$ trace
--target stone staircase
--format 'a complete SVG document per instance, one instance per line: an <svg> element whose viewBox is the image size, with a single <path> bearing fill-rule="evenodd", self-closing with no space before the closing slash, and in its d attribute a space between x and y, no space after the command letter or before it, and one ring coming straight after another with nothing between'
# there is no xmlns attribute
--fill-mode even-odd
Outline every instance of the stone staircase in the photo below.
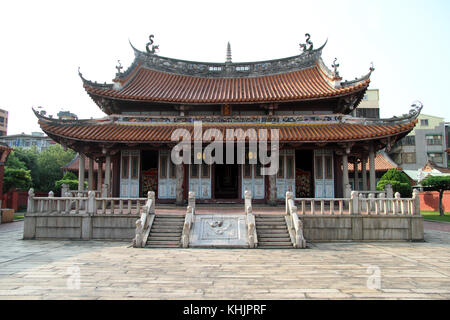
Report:
<svg viewBox="0 0 450 320"><path fill-rule="evenodd" d="M153 223L151 227L149 236L146 243L146 248L166 248L181 247L181 238L183 226L185 218L184 215L166 215L156 214Z"/></svg>
<svg viewBox="0 0 450 320"><path fill-rule="evenodd" d="M258 248L279 249L285 248L288 249L292 249L293 247L289 233L286 223L284 215L255 215L256 227L257 234L258 240Z"/></svg>

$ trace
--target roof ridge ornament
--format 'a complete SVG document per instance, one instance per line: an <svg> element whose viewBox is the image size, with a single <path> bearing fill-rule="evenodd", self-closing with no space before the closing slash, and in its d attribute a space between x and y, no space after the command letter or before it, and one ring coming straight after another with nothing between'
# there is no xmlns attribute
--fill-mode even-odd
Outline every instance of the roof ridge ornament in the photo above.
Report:
<svg viewBox="0 0 450 320"><path fill-rule="evenodd" d="M121 75L122 74L121 69L122 71L123 67L120 61L121 60L117 60L118 64L115 68L117 69L116 77L117 75L117 77Z"/></svg>
<svg viewBox="0 0 450 320"><path fill-rule="evenodd" d="M231 46L229 41L228 40L227 46L226 59L226 63L232 63L232 59Z"/></svg>
<svg viewBox="0 0 450 320"><path fill-rule="evenodd" d="M311 51L313 50L313 43L310 39L311 37L309 33L306 33L305 35L306 39L306 43L300 43L300 47L302 50L302 52Z"/></svg>
<svg viewBox="0 0 450 320"><path fill-rule="evenodd" d="M336 63L337 59L336 56L333 62L332 66L334 70L333 69L333 74L335 79L340 77L338 70L337 70L340 65L341 64Z"/></svg>
<svg viewBox="0 0 450 320"><path fill-rule="evenodd" d="M159 50L159 45L153 45L154 41L153 40L154 36L152 33L149 37L149 41L146 45L146 49L147 53L151 54L155 54L156 50L160 51ZM151 49L149 48L151 45Z"/></svg>

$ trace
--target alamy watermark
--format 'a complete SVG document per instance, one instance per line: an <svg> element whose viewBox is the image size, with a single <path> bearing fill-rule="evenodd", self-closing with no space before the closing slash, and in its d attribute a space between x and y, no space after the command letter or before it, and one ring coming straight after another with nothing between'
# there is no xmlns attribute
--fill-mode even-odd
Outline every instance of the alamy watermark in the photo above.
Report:
<svg viewBox="0 0 450 320"><path fill-rule="evenodd" d="M225 137L221 130L214 128L209 128L203 132L202 123L201 121L194 122L193 141L193 148L191 134L187 129L180 128L173 131L171 137L171 141L179 143L171 150L171 160L175 165L186 164L235 164L236 159L238 164L245 164L246 158L249 164L261 163L261 175L273 175L277 173L279 162L279 129L257 129L251 128L244 130L241 128L234 129L229 127L225 131ZM203 141L209 141L209 144L203 149ZM225 149L226 159L224 159L224 147ZM248 150L245 144L248 142ZM235 145L236 147L236 158L235 155Z"/></svg>
<svg viewBox="0 0 450 320"><path fill-rule="evenodd" d="M381 270L378 266L374 265L369 265L366 270L366 273L370 275L367 279L366 284L368 289L374 289L378 290L381 289Z"/></svg>

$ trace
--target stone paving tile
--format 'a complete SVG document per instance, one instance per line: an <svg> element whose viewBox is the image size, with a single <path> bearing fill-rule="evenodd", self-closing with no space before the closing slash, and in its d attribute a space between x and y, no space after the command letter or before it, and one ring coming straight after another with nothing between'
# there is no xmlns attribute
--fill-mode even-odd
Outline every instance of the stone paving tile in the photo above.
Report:
<svg viewBox="0 0 450 320"><path fill-rule="evenodd" d="M23 223L16 222L9 225L6 231L0 226L0 299L253 299L450 299L450 232L425 230L425 242L360 242L310 243L307 250L198 249L131 249L129 243L92 241L21 241ZM369 288L370 279L377 273L380 277L377 289ZM79 279L79 289L73 287Z"/></svg>

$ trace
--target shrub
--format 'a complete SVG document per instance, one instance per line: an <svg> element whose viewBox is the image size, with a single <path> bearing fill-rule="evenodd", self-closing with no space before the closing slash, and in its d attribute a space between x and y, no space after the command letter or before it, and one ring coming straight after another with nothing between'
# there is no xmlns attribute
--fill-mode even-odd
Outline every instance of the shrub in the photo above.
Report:
<svg viewBox="0 0 450 320"><path fill-rule="evenodd" d="M406 174L396 169L390 169L383 175L377 185L377 190L384 190L387 184L391 184L394 192L399 192L402 197L411 197L412 193L412 189L408 178Z"/></svg>

